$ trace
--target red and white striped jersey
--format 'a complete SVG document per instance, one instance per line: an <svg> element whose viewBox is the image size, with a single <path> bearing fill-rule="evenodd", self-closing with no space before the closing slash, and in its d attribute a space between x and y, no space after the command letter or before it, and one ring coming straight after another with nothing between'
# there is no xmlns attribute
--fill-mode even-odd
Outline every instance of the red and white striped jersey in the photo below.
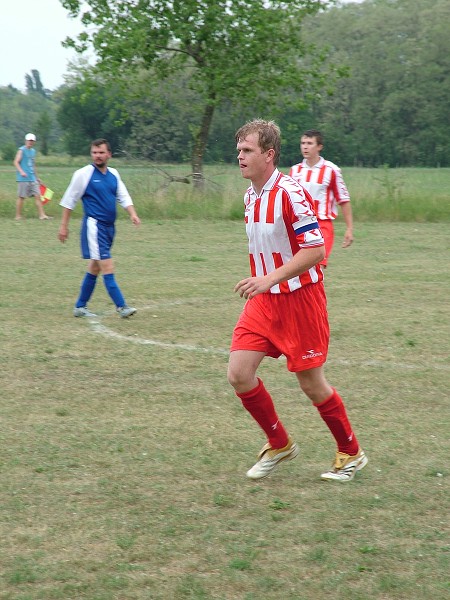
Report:
<svg viewBox="0 0 450 600"><path fill-rule="evenodd" d="M303 248L321 247L324 243L310 195L292 179L276 169L264 186L259 197L254 190L253 185L249 187L244 196L246 232L249 240L249 252L251 276L264 276L291 260L295 254ZM276 294L291 292L303 286L324 280L320 265L316 265L300 275L271 287L270 292Z"/></svg>
<svg viewBox="0 0 450 600"><path fill-rule="evenodd" d="M313 198L316 212L319 219L328 220L333 220L336 218L338 211L337 205L350 201L350 196L342 176L341 171L337 165L320 157L320 160L312 168L307 164L306 159L299 163L291 167L289 175L303 186Z"/></svg>

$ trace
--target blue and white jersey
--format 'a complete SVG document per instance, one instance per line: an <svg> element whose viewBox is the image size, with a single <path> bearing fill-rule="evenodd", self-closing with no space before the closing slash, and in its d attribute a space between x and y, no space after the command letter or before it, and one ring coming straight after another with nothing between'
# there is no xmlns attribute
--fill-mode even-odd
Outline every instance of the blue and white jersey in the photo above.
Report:
<svg viewBox="0 0 450 600"><path fill-rule="evenodd" d="M82 200L85 215L105 224L114 224L116 217L116 207L117 201L124 209L133 204L132 200L125 185L116 169L108 167L105 174L91 164L76 171L60 203L64 207L73 210L80 198Z"/></svg>

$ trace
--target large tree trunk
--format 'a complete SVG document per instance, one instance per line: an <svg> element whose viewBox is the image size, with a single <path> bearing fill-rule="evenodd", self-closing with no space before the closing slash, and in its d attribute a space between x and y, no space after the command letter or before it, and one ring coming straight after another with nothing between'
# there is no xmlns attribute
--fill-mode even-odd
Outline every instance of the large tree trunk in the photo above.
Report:
<svg viewBox="0 0 450 600"><path fill-rule="evenodd" d="M203 189L204 184L203 167L203 161L211 124L215 107L215 103L211 102L206 105L203 114L200 128L195 138L191 161L193 176L194 187L198 189Z"/></svg>

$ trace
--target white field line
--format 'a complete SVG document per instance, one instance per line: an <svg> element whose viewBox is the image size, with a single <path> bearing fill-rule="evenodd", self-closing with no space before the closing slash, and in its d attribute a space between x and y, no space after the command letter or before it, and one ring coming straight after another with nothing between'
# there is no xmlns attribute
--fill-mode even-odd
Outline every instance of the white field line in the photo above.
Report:
<svg viewBox="0 0 450 600"><path fill-rule="evenodd" d="M118 333L110 329L97 321L90 319L90 324L93 331L104 336L135 344L156 346L168 349L178 349L187 351L191 351L213 354L227 355L230 353L226 350L222 349L207 348L191 345L168 343L156 340L147 339L134 336L126 336Z"/></svg>
<svg viewBox="0 0 450 600"><path fill-rule="evenodd" d="M191 352L198 352L216 355L229 355L229 350L218 348L211 348L192 345L171 343L134 336L128 336L118 333L102 324L98 317L95 319L86 319L94 332L103 336L133 344L141 345L154 346L169 349L181 350ZM355 367L390 368L409 370L419 370L423 369L423 364L419 365L401 363L390 361L371 360L371 359L358 361L343 359L329 359L326 364L333 365ZM141 307L139 310L157 309L161 307L165 307L193 303L199 301L203 301L211 302L218 299L199 298L197 299L181 300ZM443 364L429 363L425 369L448 371L450 370L450 366Z"/></svg>
<svg viewBox="0 0 450 600"><path fill-rule="evenodd" d="M113 338L130 343L141 345L146 345L155 346L168 349L176 349L193 352L200 352L209 354L228 355L230 351L223 349L206 348L192 345L170 343L133 336L127 336L120 334L105 326L98 319L88 319L93 331L107 337ZM199 298L182 299L171 301L165 301L145 306L139 308L139 311L146 310L156 310L173 306L180 306L186 304L211 303L219 300L216 298L210 298L203 297Z"/></svg>

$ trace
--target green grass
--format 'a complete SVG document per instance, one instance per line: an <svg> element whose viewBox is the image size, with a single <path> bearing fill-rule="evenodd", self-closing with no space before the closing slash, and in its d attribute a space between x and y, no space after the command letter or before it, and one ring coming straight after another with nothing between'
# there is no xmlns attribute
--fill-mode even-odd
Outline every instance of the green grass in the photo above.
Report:
<svg viewBox="0 0 450 600"><path fill-rule="evenodd" d="M441 222L450 220L450 169L412 168L399 168L393 169L386 166L376 169L352 168L347 167L343 168L343 173L351 195L353 204L353 211L357 220L368 221Z"/></svg>
<svg viewBox="0 0 450 600"><path fill-rule="evenodd" d="M78 249L76 218L67 245L57 242L58 223L29 219L17 224L10 219L1 219L0 253L3 265L0 338L1 378L0 589L0 600L349 600L444 600L450 594L449 483L449 420L448 289L443 275L448 258L449 224L358 224L355 243L348 251L336 246L326 276L332 336L327 375L345 398L351 419L371 462L350 484L336 485L321 482L319 476L333 458L335 444L282 361L265 360L260 372L289 431L301 446L301 456L261 482L247 481L245 474L265 440L226 382L227 347L243 301L231 292L236 281L248 274L247 249L242 222L145 221L139 230L120 220L114 252L118 280L129 303L137 306L138 313L131 321L118 319L100 282L90 306L100 317L92 323L70 316L83 271Z"/></svg>
<svg viewBox="0 0 450 600"><path fill-rule="evenodd" d="M204 194L198 194L191 183L187 185L170 179L188 177L191 171L190 165L159 165L148 163L132 163L115 159L110 164L118 167L141 215L148 219L201 219L240 220L242 216L242 196L246 186L237 167L232 165L206 165L204 174L206 178ZM450 222L450 169L386 169L343 168L343 173L351 195L355 221ZM58 215L58 203L68 184L74 170L86 164L87 158L47 157L38 156L38 172L43 181L55 192L54 200L45 208L50 215ZM14 215L16 188L14 168L6 163L0 163L0 218ZM34 217L36 210L31 199L26 205L26 214ZM80 214L79 206L76 214Z"/></svg>

